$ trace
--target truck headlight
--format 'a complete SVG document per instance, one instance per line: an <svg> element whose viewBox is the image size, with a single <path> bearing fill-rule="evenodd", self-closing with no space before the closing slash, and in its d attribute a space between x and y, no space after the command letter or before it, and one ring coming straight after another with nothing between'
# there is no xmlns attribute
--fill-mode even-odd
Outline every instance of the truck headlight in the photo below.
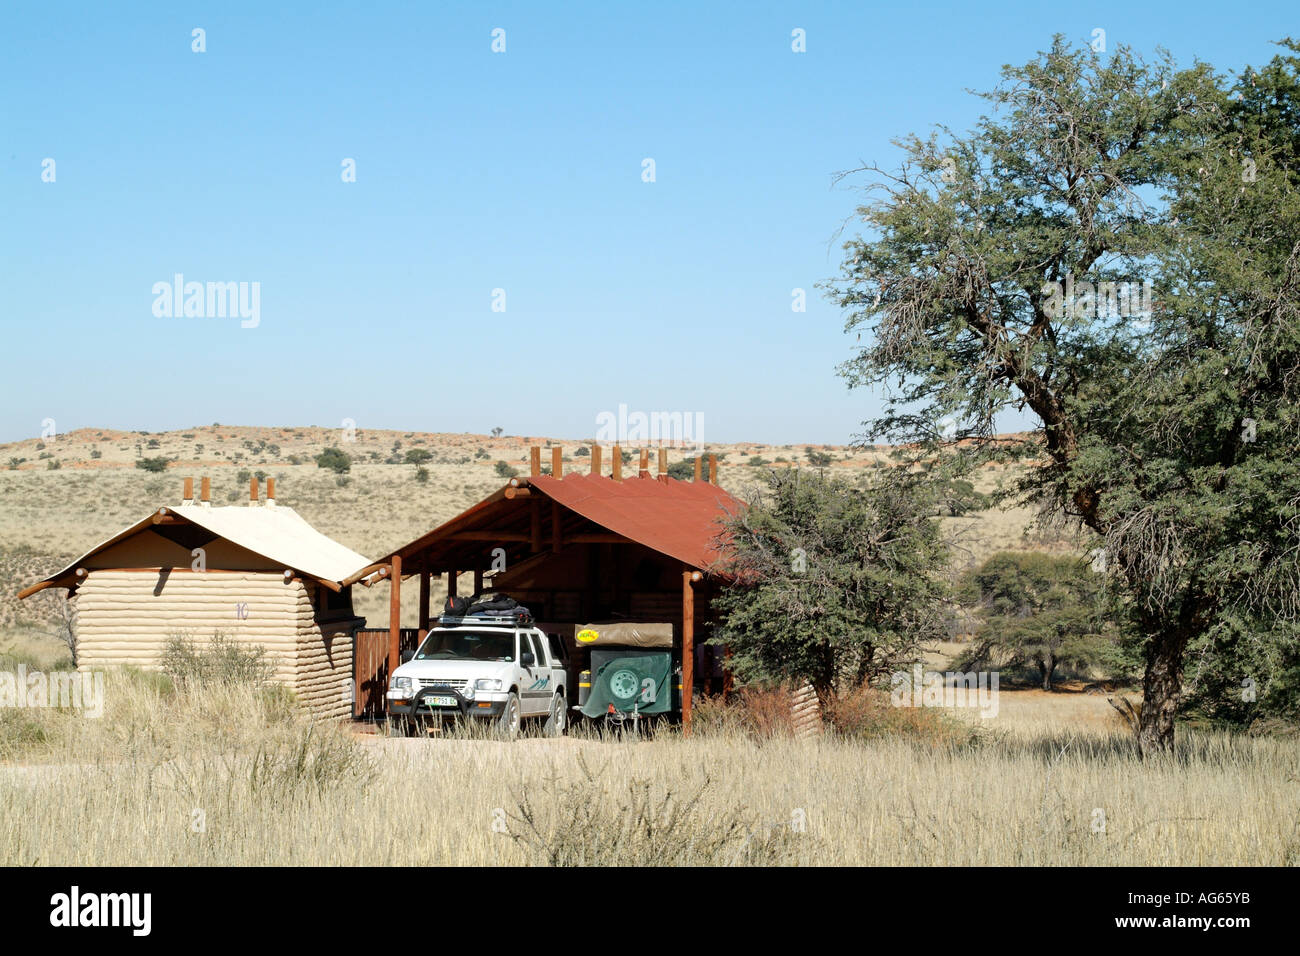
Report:
<svg viewBox="0 0 1300 956"><path fill-rule="evenodd" d="M392 683L392 689L409 694L413 688L413 681L411 677L407 676L396 676Z"/></svg>
<svg viewBox="0 0 1300 956"><path fill-rule="evenodd" d="M475 689L483 691L497 691L501 690L503 682L499 679L477 679L473 685Z"/></svg>

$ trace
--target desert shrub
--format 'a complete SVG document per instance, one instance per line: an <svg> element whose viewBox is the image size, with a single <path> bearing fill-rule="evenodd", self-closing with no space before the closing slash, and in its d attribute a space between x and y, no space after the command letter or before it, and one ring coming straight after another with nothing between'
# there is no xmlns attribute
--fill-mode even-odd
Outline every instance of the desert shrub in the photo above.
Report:
<svg viewBox="0 0 1300 956"><path fill-rule="evenodd" d="M215 630L210 641L197 646L187 633L173 633L165 646L161 664L164 672L173 678L178 686L225 684L247 684L259 686L270 680L271 666L266 660L265 648L253 645L240 645L223 632Z"/></svg>
<svg viewBox="0 0 1300 956"><path fill-rule="evenodd" d="M894 705L888 692L864 684L828 700L823 712L833 732L843 736L861 739L902 738L938 746L961 746L976 742L980 738L977 730L938 708Z"/></svg>
<svg viewBox="0 0 1300 956"><path fill-rule="evenodd" d="M331 470L338 474L343 474L350 471L352 462L350 456L337 447L331 446L315 457L315 461L318 467Z"/></svg>
<svg viewBox="0 0 1300 956"><path fill-rule="evenodd" d="M701 698L693 707L693 729L710 736L739 734L760 739L793 735L793 722L791 716L791 695L787 685L755 684L742 688L728 699L718 696Z"/></svg>
<svg viewBox="0 0 1300 956"><path fill-rule="evenodd" d="M495 463L494 470L498 477L509 479L518 475L518 470L502 459Z"/></svg>
<svg viewBox="0 0 1300 956"><path fill-rule="evenodd" d="M713 785L708 775L682 780L679 786L657 786L647 777L602 780L605 771L592 772L580 753L577 760L580 772L576 779L563 780L556 773L535 789L524 787L513 813L507 813L507 833L538 864L553 866L693 866L793 864L810 859L817 843L805 833L796 833L787 825L764 825L749 809L731 804L720 810L703 804Z"/></svg>
<svg viewBox="0 0 1300 956"><path fill-rule="evenodd" d="M135 462L135 467L151 473L160 473L166 470L169 463L169 459L165 457L155 457L151 458L143 458Z"/></svg>
<svg viewBox="0 0 1300 956"><path fill-rule="evenodd" d="M686 459L681 461L675 462L669 465L667 472L669 477L680 480L693 480L694 476L694 459Z"/></svg>

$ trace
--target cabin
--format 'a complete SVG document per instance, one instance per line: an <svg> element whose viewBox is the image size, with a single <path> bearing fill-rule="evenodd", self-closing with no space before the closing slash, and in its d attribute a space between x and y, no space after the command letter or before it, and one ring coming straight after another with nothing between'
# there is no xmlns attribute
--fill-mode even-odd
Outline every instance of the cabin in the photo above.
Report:
<svg viewBox="0 0 1300 956"><path fill-rule="evenodd" d="M726 540L724 521L744 505L717 485L717 457L709 456L707 479L702 474L704 458L696 457L693 482L667 475L667 449L659 448L658 475L650 475L648 450L640 450L637 473L624 479L622 450L613 445L609 473L604 474L602 446L590 446L589 472L563 472L563 449L551 447L551 474L542 474L540 447L531 448L530 475L510 479L508 484L476 505L353 574L344 585L390 583L390 626L358 634L356 717L381 717L387 678L404 654L424 638L441 608L432 606L436 579L438 596L504 592L529 608L541 628L562 637L579 667L585 649L574 641L576 629L593 622L622 621L671 624L674 647L682 662L682 722L689 732L692 690L723 692L728 679L723 653L706 644L711 597L721 579ZM419 589L418 621L401 621L401 590L411 578Z"/></svg>
<svg viewBox="0 0 1300 956"><path fill-rule="evenodd" d="M351 589L343 581L371 561L317 531L292 509L276 504L274 479L267 479L265 500L259 500L259 482L253 477L247 506L212 507L209 478L202 478L200 498L194 499L192 479L186 479L180 506L160 508L96 546L64 568L18 594L21 599L50 587L67 588L75 610L78 670L94 670L125 665L157 670L170 638L181 634L201 646L219 632L232 642L263 647L275 681L291 689L312 714L321 718L351 716L353 637L366 621L353 613Z"/></svg>

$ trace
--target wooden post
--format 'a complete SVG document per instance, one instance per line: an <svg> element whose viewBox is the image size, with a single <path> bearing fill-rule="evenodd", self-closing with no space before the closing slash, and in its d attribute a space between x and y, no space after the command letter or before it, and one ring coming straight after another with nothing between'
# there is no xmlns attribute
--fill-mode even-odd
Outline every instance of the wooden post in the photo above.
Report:
<svg viewBox="0 0 1300 956"><path fill-rule="evenodd" d="M602 468L602 449L600 445L593 443L591 450L591 474L594 476L600 476Z"/></svg>
<svg viewBox="0 0 1300 956"><path fill-rule="evenodd" d="M532 446L530 449L530 473L532 477L537 477L541 475L541 450L540 446Z"/></svg>
<svg viewBox="0 0 1300 956"><path fill-rule="evenodd" d="M613 480L618 481L622 481L622 451L620 445L614 444L612 447L612 476Z"/></svg>
<svg viewBox="0 0 1300 956"><path fill-rule="evenodd" d="M682 634L682 681L681 700L683 736L691 736L691 702L693 693L694 667L694 601L693 582L699 573L688 569L682 572L682 613L683 617Z"/></svg>
<svg viewBox="0 0 1300 956"><path fill-rule="evenodd" d="M268 477L266 480L266 499L269 501L275 499L275 477Z"/></svg>
<svg viewBox="0 0 1300 956"><path fill-rule="evenodd" d="M483 593L483 573L482 569L474 569L474 596L477 597Z"/></svg>
<svg viewBox="0 0 1300 956"><path fill-rule="evenodd" d="M210 478L205 476L201 478L200 487L201 501L206 502L210 502Z"/></svg>
<svg viewBox="0 0 1300 956"><path fill-rule="evenodd" d="M661 446L658 450L658 476L666 476L668 471L668 450Z"/></svg>
<svg viewBox="0 0 1300 956"><path fill-rule="evenodd" d="M183 488L183 501L192 501L194 496L193 493L193 477L188 477L184 479Z"/></svg>
<svg viewBox="0 0 1300 956"><path fill-rule="evenodd" d="M557 553L563 548L562 533L562 518L561 507L558 502L553 500L551 510L552 551Z"/></svg>
<svg viewBox="0 0 1300 956"><path fill-rule="evenodd" d="M453 597L457 596L457 579L458 573L453 570L447 572L448 576L447 583L447 592L449 597Z"/></svg>
<svg viewBox="0 0 1300 956"><path fill-rule="evenodd" d="M259 484L258 480L255 476L250 478L250 505L257 505L259 498Z"/></svg>
<svg viewBox="0 0 1300 956"><path fill-rule="evenodd" d="M542 524L541 501L535 497L530 504L530 528L531 550L534 554L541 552L543 547L542 540Z"/></svg>
<svg viewBox="0 0 1300 956"><path fill-rule="evenodd" d="M394 554L391 561L390 602L389 613L390 617L387 677L391 685L392 676L400 663L400 613L401 609L400 596L401 571L402 561L400 554Z"/></svg>
<svg viewBox="0 0 1300 956"><path fill-rule="evenodd" d="M430 621L431 577L428 568L421 570L419 580L419 638L421 642L428 633Z"/></svg>
<svg viewBox="0 0 1300 956"><path fill-rule="evenodd" d="M562 477L563 467L563 450L561 446L553 446L552 451L552 476L558 478Z"/></svg>
<svg viewBox="0 0 1300 956"><path fill-rule="evenodd" d="M639 468L638 477L644 478L649 476L649 453L647 449L643 448L639 450Z"/></svg>
<svg viewBox="0 0 1300 956"><path fill-rule="evenodd" d="M701 479L702 461L701 457L697 455L694 460L694 476L693 480L698 483Z"/></svg>
<svg viewBox="0 0 1300 956"><path fill-rule="evenodd" d="M717 468L718 464L716 454L711 453L709 456L709 483L717 485Z"/></svg>

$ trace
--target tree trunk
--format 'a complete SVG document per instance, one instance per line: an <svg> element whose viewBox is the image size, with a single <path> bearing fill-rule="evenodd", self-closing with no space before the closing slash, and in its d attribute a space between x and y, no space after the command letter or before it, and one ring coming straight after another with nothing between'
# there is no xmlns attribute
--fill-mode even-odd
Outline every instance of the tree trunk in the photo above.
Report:
<svg viewBox="0 0 1300 956"><path fill-rule="evenodd" d="M1187 632L1181 629L1162 629L1148 641L1146 652L1146 667L1143 680L1143 700L1138 733L1139 750L1145 755L1171 751L1174 743L1174 720L1181 692L1183 659L1188 637Z"/></svg>
<svg viewBox="0 0 1300 956"><path fill-rule="evenodd" d="M1049 655L1039 661L1039 665L1042 676L1042 689L1050 693L1053 689L1052 679L1055 667L1055 662L1052 656Z"/></svg>

